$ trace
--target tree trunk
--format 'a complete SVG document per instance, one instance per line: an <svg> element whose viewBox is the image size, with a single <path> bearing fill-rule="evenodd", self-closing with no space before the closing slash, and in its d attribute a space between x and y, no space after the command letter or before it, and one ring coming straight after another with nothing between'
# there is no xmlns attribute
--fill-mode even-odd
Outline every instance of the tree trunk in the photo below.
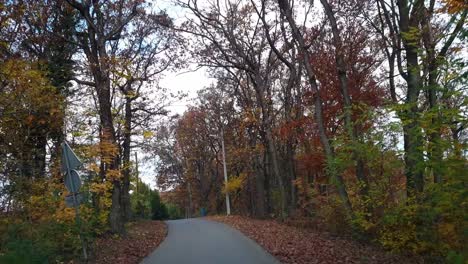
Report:
<svg viewBox="0 0 468 264"><path fill-rule="evenodd" d="M286 157L285 163L286 175L288 175L288 183L290 200L289 207L289 215L294 215L296 209L297 203L297 194L295 182L296 178L295 164L294 159L294 147L291 141L292 140L288 140L286 144Z"/></svg>
<svg viewBox="0 0 468 264"><path fill-rule="evenodd" d="M187 187L188 197L188 203L187 218L191 218L192 217L193 207L192 187L191 186L190 179L188 179Z"/></svg>
<svg viewBox="0 0 468 264"><path fill-rule="evenodd" d="M279 167L276 147L273 139L271 133L270 129L267 129L266 133L267 145L268 150L271 164L271 169L276 180L278 184L278 188L280 193L280 217L284 220L286 216L286 200L285 189L282 177L280 171Z"/></svg>
<svg viewBox="0 0 468 264"><path fill-rule="evenodd" d="M118 148L115 136L115 132L113 124L113 119L111 109L110 82L109 78L105 73L99 72L98 75L101 75L96 79L96 85L99 104L100 120L102 131L100 138L101 142L105 145L111 145ZM124 216L122 212L122 188L120 179L112 179L113 186L112 195L112 203L109 218L112 232L115 233L122 234L125 232L124 223ZM109 170L120 170L118 155L114 155L111 162L107 165L106 172Z"/></svg>
<svg viewBox="0 0 468 264"><path fill-rule="evenodd" d="M418 121L419 117L418 97L423 86L422 80L420 74L420 67L418 59L418 43L411 36L415 34L410 31L418 28L421 17L421 13L424 3L422 0L418 0L414 2L410 18L410 10L407 0L398 0L397 3L400 13L399 26L400 24L403 45L406 53L407 69L407 74L406 78L407 86L406 104L407 108L403 110L400 116L403 122L405 157L405 166L407 181L407 192L409 197L423 191L424 187L424 157L422 148L423 146L423 140L421 128Z"/></svg>
<svg viewBox="0 0 468 264"><path fill-rule="evenodd" d="M123 155L122 159L123 163L122 176L122 211L125 221L129 221L132 217L131 207L130 202L130 193L129 195L130 187L130 177L131 171L130 167L131 145L131 136L132 112L131 108L132 100L127 95L125 103L124 133L123 148Z"/></svg>
<svg viewBox="0 0 468 264"><path fill-rule="evenodd" d="M256 94L256 98L262 112L262 127L264 131L263 136L264 143L268 153L269 159L271 163L271 171L276 181L277 181L280 195L280 216L283 220L286 216L286 199L284 183L279 168L277 151L275 141L272 134L272 129L273 121L271 115L271 103L266 101L266 96L271 97L268 93L267 88L267 83L261 75L257 74L253 79L252 77L253 84Z"/></svg>
<svg viewBox="0 0 468 264"><path fill-rule="evenodd" d="M261 219L266 217L266 211L265 200L266 196L265 187L265 180L264 173L259 166L258 157L255 157L253 167L254 165L254 170L256 174L255 180L256 188L255 187L256 193L256 216Z"/></svg>
<svg viewBox="0 0 468 264"><path fill-rule="evenodd" d="M284 163L284 170L286 177L286 181L285 188L289 197L289 215L293 215L295 211L296 207L296 197L297 199L296 187L294 181L296 177L294 157L295 153L295 147L293 143L293 135L287 135L287 139L285 145L285 153L283 161ZM285 88L284 97L284 113L287 126L291 126L291 123L293 119L292 112L292 106L293 102L292 97L292 90L294 85L298 85L297 70L291 66L290 71L290 76L287 84Z"/></svg>
<svg viewBox="0 0 468 264"><path fill-rule="evenodd" d="M293 17L291 8L287 0L277 0L282 13L286 18L291 27L293 36L297 43L298 49L302 52L302 56L308 79L309 84L311 87L314 94L314 100L315 116L318 127L320 139L323 147L328 167L327 171L329 177L335 185L345 208L349 214L352 214L352 209L348 194L342 176L332 166L335 156L334 152L329 141L324 124L322 110L322 103L317 84L315 74L310 64L310 55L305 44L305 41L297 26Z"/></svg>
<svg viewBox="0 0 468 264"><path fill-rule="evenodd" d="M264 150L263 157L263 166L262 168L265 191L265 212L266 216L270 216L272 212L271 185L270 175L271 167L269 163L270 161L269 152L268 150Z"/></svg>
<svg viewBox="0 0 468 264"><path fill-rule="evenodd" d="M266 214L265 207L265 181L263 172L259 164L259 156L255 149L257 142L257 136L253 130L249 128L249 144L251 149L251 153L253 153L255 157L252 157L252 161L251 166L252 166L252 170L255 174L254 182L255 186L255 194L251 196L255 198L255 208L254 212L256 217L261 219L265 218ZM252 192L254 191L252 187Z"/></svg>
<svg viewBox="0 0 468 264"><path fill-rule="evenodd" d="M121 205L120 207L121 201L121 189L120 182L116 181L113 182L113 187L111 200L112 200L111 210L109 215L109 219L111 228L111 231L114 233L121 234L125 233L124 224L124 220L121 212L122 210Z"/></svg>
<svg viewBox="0 0 468 264"><path fill-rule="evenodd" d="M368 180L364 168L364 162L360 154L358 153L357 148L359 143L357 133L352 120L352 104L349 92L347 70L342 49L342 43L337 23L332 9L327 0L321 0L322 5L324 6L325 12L330 22L333 36L333 41L335 48L335 58L340 88L344 104L344 118L345 128L352 145L352 158L356 164L355 170L357 178L361 187L361 195L368 196Z"/></svg>

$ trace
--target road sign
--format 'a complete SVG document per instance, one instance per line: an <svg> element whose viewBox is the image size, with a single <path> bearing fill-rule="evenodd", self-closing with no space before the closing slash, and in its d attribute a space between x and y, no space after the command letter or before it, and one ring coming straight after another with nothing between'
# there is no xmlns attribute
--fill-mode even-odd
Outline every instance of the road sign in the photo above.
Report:
<svg viewBox="0 0 468 264"><path fill-rule="evenodd" d="M75 193L75 198L74 200L73 195L67 195L65 198L65 203L67 207L75 207L80 205L83 201L83 195L80 193L76 194ZM76 204L75 202L76 200Z"/></svg>
<svg viewBox="0 0 468 264"><path fill-rule="evenodd" d="M65 186L72 194L64 198L67 206L75 208L76 222L77 226L80 231L79 233L83 251L84 259L87 260L87 254L85 241L81 233L81 226L80 222L79 209L78 205L82 202L83 199L81 194L77 193L81 185L81 181L78 174L75 170L82 165L81 161L78 158L65 140L62 144L62 154L61 159L62 163L61 166L61 170L65 175Z"/></svg>
<svg viewBox="0 0 468 264"><path fill-rule="evenodd" d="M70 175L68 175L68 172L65 176L65 181L64 179L65 185L66 187L69 192L74 193L78 192L82 184L78 173L76 170L70 170Z"/></svg>
<svg viewBox="0 0 468 264"><path fill-rule="evenodd" d="M81 162L66 141L62 144L61 169L62 173L67 173L68 169L72 170L76 169L82 165L82 162Z"/></svg>

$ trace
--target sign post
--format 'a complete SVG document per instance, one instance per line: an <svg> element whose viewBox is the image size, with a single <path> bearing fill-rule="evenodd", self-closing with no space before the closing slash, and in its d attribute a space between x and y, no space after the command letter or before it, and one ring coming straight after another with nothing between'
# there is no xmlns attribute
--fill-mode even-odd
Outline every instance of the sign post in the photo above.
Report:
<svg viewBox="0 0 468 264"><path fill-rule="evenodd" d="M81 162L65 140L62 144L62 173L65 173L65 185L67 189L71 194L71 196L67 196L65 199L67 206L75 207L76 219L76 223L78 227L80 240L82 245L84 259L88 260L87 253L85 242L81 233L81 224L79 212L79 205L82 200L82 195L78 193L81 186L81 181L78 172L74 169L76 169L83 164Z"/></svg>

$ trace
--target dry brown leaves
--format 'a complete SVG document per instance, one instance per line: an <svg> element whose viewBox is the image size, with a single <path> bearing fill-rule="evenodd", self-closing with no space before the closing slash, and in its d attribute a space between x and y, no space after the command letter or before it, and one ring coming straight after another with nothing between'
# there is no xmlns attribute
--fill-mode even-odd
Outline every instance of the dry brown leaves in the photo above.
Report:
<svg viewBox="0 0 468 264"><path fill-rule="evenodd" d="M225 223L237 229L255 241L273 255L284 264L338 263L376 263L380 264L391 263L415 263L414 259L409 259L404 257L389 254L368 245L363 245L354 241L334 237L325 233L316 232L312 230L299 228L286 225L273 220L260 220L237 216L213 216L208 219Z"/></svg>
<svg viewBox="0 0 468 264"><path fill-rule="evenodd" d="M128 232L127 236L121 238L112 236L108 236L97 239L94 248L95 255L93 259L90 263L101 264L127 264L138 263L145 257L155 250L159 244L163 241L167 234L167 228L165 223L160 221L138 221L140 222L131 223L127 228Z"/></svg>

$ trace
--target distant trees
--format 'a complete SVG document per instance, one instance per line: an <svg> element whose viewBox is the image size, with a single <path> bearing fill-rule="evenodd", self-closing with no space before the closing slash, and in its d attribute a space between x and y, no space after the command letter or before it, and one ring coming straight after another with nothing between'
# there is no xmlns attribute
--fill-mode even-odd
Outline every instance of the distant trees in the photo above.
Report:
<svg viewBox="0 0 468 264"><path fill-rule="evenodd" d="M165 203L161 199L158 190L153 190L146 184L142 182L137 182L138 188L135 188L130 196L132 208L133 213L136 218L149 219L160 220L164 220L169 219L170 216L177 217L172 211L172 215L169 215L168 209Z"/></svg>

